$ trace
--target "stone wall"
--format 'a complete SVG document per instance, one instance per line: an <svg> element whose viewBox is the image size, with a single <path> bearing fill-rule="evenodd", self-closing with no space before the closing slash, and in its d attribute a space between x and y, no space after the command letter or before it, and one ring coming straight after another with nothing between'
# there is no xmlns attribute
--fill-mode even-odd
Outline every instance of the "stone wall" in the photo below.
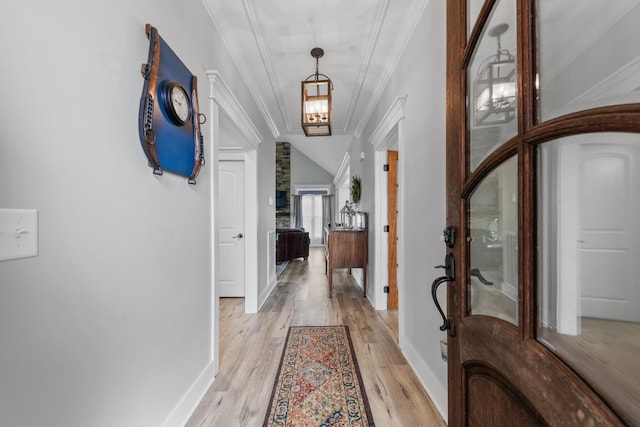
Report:
<svg viewBox="0 0 640 427"><path fill-rule="evenodd" d="M286 191L287 203L286 207L280 208L276 208L276 228L290 228L290 214L291 192L291 166L290 162L291 156L291 150L289 142L276 142L276 159L275 174L276 180L275 187L276 191Z"/></svg>

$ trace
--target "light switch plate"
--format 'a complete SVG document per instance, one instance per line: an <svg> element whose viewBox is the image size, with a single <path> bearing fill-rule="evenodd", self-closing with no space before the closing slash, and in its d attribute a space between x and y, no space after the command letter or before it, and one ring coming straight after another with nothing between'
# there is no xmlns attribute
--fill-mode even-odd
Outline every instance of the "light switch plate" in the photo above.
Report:
<svg viewBox="0 0 640 427"><path fill-rule="evenodd" d="M24 258L33 257L38 255L38 211L33 209L0 209L0 261Z"/></svg>

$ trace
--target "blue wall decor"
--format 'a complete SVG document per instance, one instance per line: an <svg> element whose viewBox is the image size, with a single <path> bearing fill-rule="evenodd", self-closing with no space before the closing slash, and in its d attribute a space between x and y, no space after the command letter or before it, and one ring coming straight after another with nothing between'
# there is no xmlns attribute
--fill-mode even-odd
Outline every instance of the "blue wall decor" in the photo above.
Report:
<svg viewBox="0 0 640 427"><path fill-rule="evenodd" d="M142 146L154 174L161 175L165 170L188 178L189 184L196 184L195 179L201 167L205 164L203 139L200 127L203 116L198 111L197 78L193 75L161 37L153 26L146 24L145 30L150 42L148 62L142 65L141 70L144 82L139 111L139 133Z"/></svg>

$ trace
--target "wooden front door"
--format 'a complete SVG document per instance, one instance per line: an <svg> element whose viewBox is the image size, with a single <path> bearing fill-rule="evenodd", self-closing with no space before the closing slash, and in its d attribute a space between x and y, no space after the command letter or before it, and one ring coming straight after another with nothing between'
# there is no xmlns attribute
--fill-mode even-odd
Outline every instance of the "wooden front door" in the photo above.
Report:
<svg viewBox="0 0 640 427"><path fill-rule="evenodd" d="M640 147L640 94L637 83L640 49L626 47L625 40L639 40L640 1L625 1L613 7L600 2L537 0L447 0L447 223L455 232L455 243L446 252L455 262L454 276L447 286L449 426L599 426L640 425L640 377L636 372L639 358L640 322L607 306L597 311L587 309L586 302L624 294L626 303L640 295L640 284L628 268L614 268L619 259L640 259L639 161L635 154ZM603 218L601 210L608 199L616 203L615 212Z"/></svg>

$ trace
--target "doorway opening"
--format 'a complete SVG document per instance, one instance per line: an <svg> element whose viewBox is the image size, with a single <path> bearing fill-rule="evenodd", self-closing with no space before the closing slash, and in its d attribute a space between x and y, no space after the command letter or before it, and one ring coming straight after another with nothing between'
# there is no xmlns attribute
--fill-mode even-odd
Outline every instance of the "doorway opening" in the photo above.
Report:
<svg viewBox="0 0 640 427"><path fill-rule="evenodd" d="M402 336L404 332L404 315L402 309L402 279L404 275L403 261L404 257L402 244L404 200L403 193L403 169L404 125L406 97L397 97L387 111L382 121L371 137L370 141L374 148L375 176L375 190L374 201L375 211L380 213L375 219L374 237L375 277L374 305L377 310L398 310L398 336ZM385 230L395 230L394 234Z"/></svg>
<svg viewBox="0 0 640 427"><path fill-rule="evenodd" d="M257 151L262 138L251 120L246 114L218 71L209 69L206 73L209 81L209 112L210 128L209 145L212 168L210 175L211 222L210 227L211 255L213 259L211 274L211 316L210 323L212 332L211 349L211 356L214 368L214 376L219 370L219 344L220 340L219 323L219 288L217 267L220 263L218 247L218 223L219 219L218 194L218 163L220 159L244 161L244 177L245 201L244 230L243 234L245 259L245 295L244 308L246 313L256 313L258 309L258 273L255 268L247 268L257 264L258 244L258 208ZM237 137L229 138L229 133Z"/></svg>

